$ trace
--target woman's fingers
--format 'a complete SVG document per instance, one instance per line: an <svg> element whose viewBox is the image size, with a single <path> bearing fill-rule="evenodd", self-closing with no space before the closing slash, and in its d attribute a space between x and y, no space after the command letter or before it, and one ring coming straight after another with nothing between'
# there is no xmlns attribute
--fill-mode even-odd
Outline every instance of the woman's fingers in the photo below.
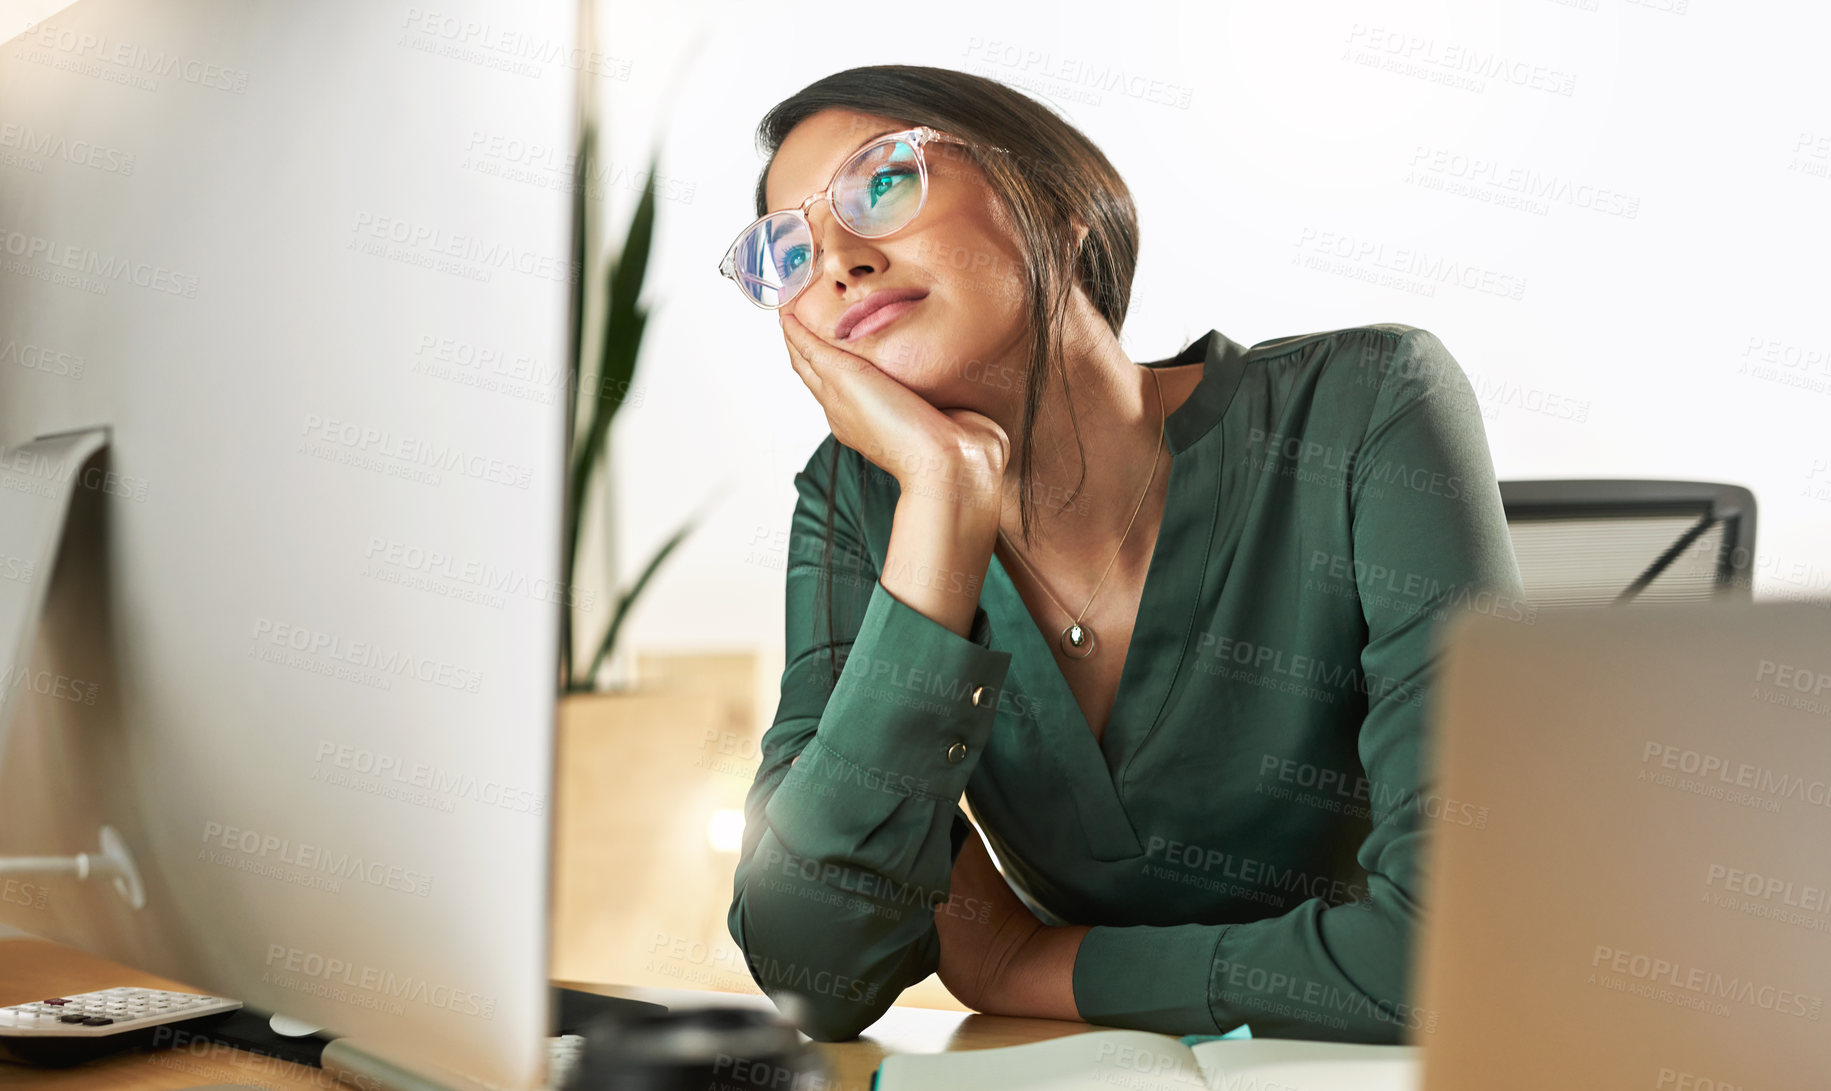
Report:
<svg viewBox="0 0 1831 1091"><path fill-rule="evenodd" d="M779 315L779 322L784 334L784 342L788 352L791 365L797 373L806 381L810 382L816 377L811 374L810 368L795 342L789 333L788 325L792 317L783 313Z"/></svg>
<svg viewBox="0 0 1831 1091"><path fill-rule="evenodd" d="M831 345L805 326L791 313L782 310L779 314L781 327L791 347L798 349L803 360L824 380L830 380L840 373L864 373L877 370L869 361Z"/></svg>

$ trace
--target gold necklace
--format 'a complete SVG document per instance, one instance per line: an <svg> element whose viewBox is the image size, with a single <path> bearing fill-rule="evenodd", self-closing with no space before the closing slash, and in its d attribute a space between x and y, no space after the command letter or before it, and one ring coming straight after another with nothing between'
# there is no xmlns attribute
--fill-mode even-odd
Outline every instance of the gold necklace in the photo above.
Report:
<svg viewBox="0 0 1831 1091"><path fill-rule="evenodd" d="M1167 411L1161 393L1161 383L1155 368L1150 368L1160 405L1160 426L1159 443L1155 449L1151 474L1119 544L1083 610L1062 631L1058 640L1064 654L1073 659L1084 659L1092 654L1096 646L1095 634L1082 621L1119 554L1154 480L1156 466L1164 441L1167 422ZM1003 534L1000 527L998 536L1050 599L1064 614L1068 613Z"/></svg>

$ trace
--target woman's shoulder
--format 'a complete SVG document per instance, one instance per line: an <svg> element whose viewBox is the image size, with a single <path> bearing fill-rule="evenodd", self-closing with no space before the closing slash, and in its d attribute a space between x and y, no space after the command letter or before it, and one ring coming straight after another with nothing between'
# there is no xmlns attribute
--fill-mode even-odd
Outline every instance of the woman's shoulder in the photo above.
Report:
<svg viewBox="0 0 1831 1091"><path fill-rule="evenodd" d="M1328 350L1328 355L1333 356L1345 349L1390 354L1396 352L1401 344L1408 342L1441 344L1431 332L1423 328L1401 323L1371 323L1354 326L1274 338L1256 342L1246 350L1246 357L1255 360L1268 360L1291 355L1319 355Z"/></svg>
<svg viewBox="0 0 1831 1091"><path fill-rule="evenodd" d="M1439 337L1427 329L1403 323L1374 323L1261 341L1246 350L1245 363L1275 370L1312 372L1313 383L1309 384L1314 393L1338 397L1358 395L1371 399L1384 394L1390 399L1409 400L1441 386L1462 392L1470 386L1467 374Z"/></svg>

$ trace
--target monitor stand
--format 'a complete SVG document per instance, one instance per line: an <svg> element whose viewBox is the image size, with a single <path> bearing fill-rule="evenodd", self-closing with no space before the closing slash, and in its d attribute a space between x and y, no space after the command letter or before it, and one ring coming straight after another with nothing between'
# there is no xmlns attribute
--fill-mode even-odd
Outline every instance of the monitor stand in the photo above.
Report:
<svg viewBox="0 0 1831 1091"><path fill-rule="evenodd" d="M33 691L31 663L43 607L76 487L95 487L107 471L90 463L109 443L109 429L99 427L48 435L0 453L0 760L4 759L10 726L20 704L19 693ZM136 910L145 907L145 890L127 844L112 827L102 826L98 834L99 850L68 856L0 857L0 875L64 876L84 880L110 880L116 892Z"/></svg>

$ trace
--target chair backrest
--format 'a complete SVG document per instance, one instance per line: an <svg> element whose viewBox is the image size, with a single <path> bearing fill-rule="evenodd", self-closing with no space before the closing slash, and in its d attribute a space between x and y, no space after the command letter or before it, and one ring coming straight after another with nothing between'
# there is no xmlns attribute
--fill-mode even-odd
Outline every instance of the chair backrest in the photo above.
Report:
<svg viewBox="0 0 1831 1091"><path fill-rule="evenodd" d="M1750 599L1755 537L1755 499L1748 489L1722 483L1644 480L1529 480L1498 482L1527 598L1546 609L1603 606L1629 601L1700 601L1722 596Z"/></svg>

